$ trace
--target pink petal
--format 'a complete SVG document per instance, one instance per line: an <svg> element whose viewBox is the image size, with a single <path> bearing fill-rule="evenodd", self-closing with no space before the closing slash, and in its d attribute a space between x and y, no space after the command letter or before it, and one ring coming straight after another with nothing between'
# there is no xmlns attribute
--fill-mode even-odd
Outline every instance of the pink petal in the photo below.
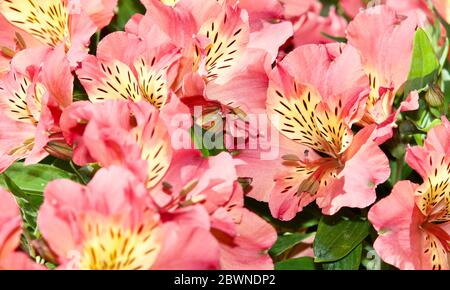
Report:
<svg viewBox="0 0 450 290"><path fill-rule="evenodd" d="M346 14L352 18L354 18L364 7L362 0L342 0L338 2L344 10Z"/></svg>
<svg viewBox="0 0 450 290"><path fill-rule="evenodd" d="M3 260L10 254L18 248L20 240L21 232L22 221L20 215L19 208L11 193L7 192L0 187L0 264L2 264Z"/></svg>
<svg viewBox="0 0 450 290"><path fill-rule="evenodd" d="M435 127L428 132L427 137L425 141L425 148L430 151L435 151L440 153L444 153L446 155L450 155L450 123L448 119L443 115L441 125Z"/></svg>
<svg viewBox="0 0 450 290"><path fill-rule="evenodd" d="M345 30L347 25L347 21L337 13L334 7L330 7L330 11L327 17L320 16L319 12L308 12L302 15L294 24L294 37L293 42L296 47L307 44L330 43L334 41L322 34L325 33L334 37L343 37L345 34Z"/></svg>
<svg viewBox="0 0 450 290"><path fill-rule="evenodd" d="M266 222L260 217L246 209L242 208L236 208L235 211L238 211L242 216L241 222L237 224L237 232L238 234L234 240L234 245L232 245L221 243L221 265L223 269L230 270L241 270L245 269L260 270L266 270L273 269L273 262L267 252L275 242L277 238L276 232L271 225Z"/></svg>
<svg viewBox="0 0 450 290"><path fill-rule="evenodd" d="M262 49L269 53L271 58L271 62L274 62L278 55L279 48L293 35L293 29L291 23L286 21L275 24L264 23L262 27L257 31L251 33L248 48L253 48Z"/></svg>
<svg viewBox="0 0 450 290"><path fill-rule="evenodd" d="M253 148L249 147L240 151L237 157L245 163L237 166L238 177L251 179L251 191L246 195L260 201L269 202L270 194L274 191L275 183L275 178L278 173L284 169L282 157L285 155L292 154L296 155L305 152L306 147L279 134L275 127L268 123L269 128L267 132L263 132L260 137L256 139L257 148Z"/></svg>
<svg viewBox="0 0 450 290"><path fill-rule="evenodd" d="M395 185L391 195L383 199L370 209L368 218L380 235L375 242L374 247L377 252L384 261L401 269L420 269L420 250L419 241L421 241L423 233L419 228L421 221L416 217L418 210L415 205L414 198L414 190L418 186L408 181L401 181Z"/></svg>
<svg viewBox="0 0 450 290"><path fill-rule="evenodd" d="M268 64L270 68L270 61L267 54L261 50L257 50L244 57L248 62L244 69L236 73L226 82L221 84L214 82L208 83L205 93L208 99L218 101L222 104L226 104L232 107L238 107L248 114L266 111L265 110L265 105L268 83L268 78L266 70ZM252 94L251 98L247 97Z"/></svg>
<svg viewBox="0 0 450 290"><path fill-rule="evenodd" d="M418 18L413 14L404 20L398 16L394 10L386 6L375 6L364 11L356 16L347 29L347 36L349 43L358 49L361 54L366 71L377 77L377 82L382 87L393 87L395 92L402 86L407 79L410 68L413 43L414 33L418 24Z"/></svg>
<svg viewBox="0 0 450 290"><path fill-rule="evenodd" d="M36 263L31 260L29 256L24 253L20 252L13 252L4 258L5 259L0 260L0 269L11 270L45 270L48 269L44 266Z"/></svg>
<svg viewBox="0 0 450 290"><path fill-rule="evenodd" d="M52 50L47 56L43 64L44 69L43 72L43 81L48 92L53 99L63 108L69 106L72 102L72 97L74 77L71 73L70 65L67 59L64 51L64 47L61 45Z"/></svg>
<svg viewBox="0 0 450 290"><path fill-rule="evenodd" d="M281 0L279 1L283 4L285 16L289 18L299 16L305 13L310 12L314 12L318 13L320 12L322 8L322 4L317 0L305 0L301 1L295 0Z"/></svg>
<svg viewBox="0 0 450 290"><path fill-rule="evenodd" d="M363 91L368 84L368 80L364 72L359 55L356 49L349 45L330 44L326 45L307 45L297 48L287 56L281 63L297 81L310 84L319 90L320 94L325 98L329 98L341 95L346 98L345 103L350 102L355 103L354 96Z"/></svg>
<svg viewBox="0 0 450 290"><path fill-rule="evenodd" d="M157 259L152 269L175 270L211 270L219 268L219 247L217 242L211 234L207 230L200 228L179 226L173 223L167 223L164 228L164 239L162 247Z"/></svg>
<svg viewBox="0 0 450 290"><path fill-rule="evenodd" d="M88 47L90 40L91 36L96 32L97 28L88 15L87 16L82 10L80 13L72 14L69 19L69 23L71 39L71 46L67 54L71 67L76 67L78 63L82 61L88 54Z"/></svg>
<svg viewBox="0 0 450 290"><path fill-rule="evenodd" d="M329 188L324 188L318 192L317 202L325 214L333 215L343 207L365 208L371 204L376 200L376 195L375 188L389 178L390 174L389 160L383 152L373 140L374 126L365 128L356 134L348 150L345 163L344 168L338 175L339 179L331 184Z"/></svg>
<svg viewBox="0 0 450 290"><path fill-rule="evenodd" d="M118 0L81 0L79 4L85 12L86 12L97 27L97 30L100 30L109 24L112 19L114 15L114 9L116 8Z"/></svg>
<svg viewBox="0 0 450 290"><path fill-rule="evenodd" d="M43 236L51 248L59 258L61 263L70 258L67 256L71 251L76 250L81 237L79 229L74 228L69 221L75 218L73 215L82 210L86 205L86 193L82 186L74 182L66 180L59 180L51 183L46 187L45 194L45 201L40 209L37 222Z"/></svg>

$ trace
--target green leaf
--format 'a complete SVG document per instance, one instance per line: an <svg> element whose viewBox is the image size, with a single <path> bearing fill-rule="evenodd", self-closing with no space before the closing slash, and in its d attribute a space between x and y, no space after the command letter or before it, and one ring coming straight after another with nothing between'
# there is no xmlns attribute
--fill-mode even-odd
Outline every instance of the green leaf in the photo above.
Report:
<svg viewBox="0 0 450 290"><path fill-rule="evenodd" d="M31 238L36 238L38 234L36 222L38 211L44 199L43 194L45 188L49 182L58 179L70 179L79 182L77 175L63 170L54 166L46 164L38 164L26 166L22 163L18 162L9 167L7 171L0 175L0 186L4 187L8 190L15 196L21 211L22 216L25 223L25 231L31 235Z"/></svg>
<svg viewBox="0 0 450 290"><path fill-rule="evenodd" d="M282 261L275 264L275 270L314 270L316 269L314 261L314 259L310 257L302 257L300 258L295 258L287 260Z"/></svg>
<svg viewBox="0 0 450 290"><path fill-rule="evenodd" d="M3 179L7 186L7 188L15 197L20 209L22 217L25 223L25 230L35 235L37 226L36 221L38 213L39 208L43 201L43 195L30 195L21 190L18 186L7 174L3 174Z"/></svg>
<svg viewBox="0 0 450 290"><path fill-rule="evenodd" d="M367 220L363 220L360 218L352 218L352 219L342 216L324 216L321 220L318 227L314 243L315 262L333 262L341 259L347 255L368 236L370 225Z"/></svg>
<svg viewBox="0 0 450 290"><path fill-rule="evenodd" d="M414 90L423 90L430 83L435 80L438 74L440 67L439 61L433 48L433 46L426 32L422 28L418 28L415 35L412 61L408 79L405 85L405 95Z"/></svg>
<svg viewBox="0 0 450 290"><path fill-rule="evenodd" d="M358 270L361 263L362 248L362 243L360 243L357 247L352 250L348 255L341 259L337 261L329 263L323 263L322 266L324 270Z"/></svg>
<svg viewBox="0 0 450 290"><path fill-rule="evenodd" d="M79 181L76 175L65 171L56 167L49 165L42 164L38 164L26 166L21 162L11 165L5 173L9 178L13 180L20 190L30 194L41 194L44 190L47 184L51 181L58 179L70 179L75 181Z"/></svg>
<svg viewBox="0 0 450 290"><path fill-rule="evenodd" d="M138 1L123 0L119 0L118 8L118 12L116 22L116 26L117 26L115 30L123 30L126 24L133 15L137 13L141 13L141 14L145 13L145 9L143 5Z"/></svg>
<svg viewBox="0 0 450 290"><path fill-rule="evenodd" d="M28 197L26 193L22 191L12 179L5 173L3 175L3 180L4 180L7 187L6 187L16 198L21 199L26 203L28 203Z"/></svg>
<svg viewBox="0 0 450 290"><path fill-rule="evenodd" d="M276 242L270 250L269 253L272 256L278 256L295 246L304 240L312 236L315 233L289 233L278 237L277 241Z"/></svg>

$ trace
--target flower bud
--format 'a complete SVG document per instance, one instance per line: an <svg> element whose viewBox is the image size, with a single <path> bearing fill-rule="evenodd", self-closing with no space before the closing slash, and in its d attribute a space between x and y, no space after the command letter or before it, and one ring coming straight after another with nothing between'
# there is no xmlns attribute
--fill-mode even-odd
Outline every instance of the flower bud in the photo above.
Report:
<svg viewBox="0 0 450 290"><path fill-rule="evenodd" d="M49 138L49 141L45 147L44 149L51 155L57 158L68 160L72 159L73 155L73 151L72 147L67 144L64 138L61 133L54 133L56 134L52 134Z"/></svg>
<svg viewBox="0 0 450 290"><path fill-rule="evenodd" d="M444 95L440 88L436 85L431 85L425 96L425 99L428 105L432 107L440 107L443 105L444 101Z"/></svg>

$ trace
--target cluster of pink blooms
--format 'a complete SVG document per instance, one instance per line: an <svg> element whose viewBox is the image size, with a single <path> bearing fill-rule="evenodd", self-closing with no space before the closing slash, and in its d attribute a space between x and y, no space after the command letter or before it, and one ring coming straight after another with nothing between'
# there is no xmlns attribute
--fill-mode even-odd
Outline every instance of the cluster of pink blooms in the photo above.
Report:
<svg viewBox="0 0 450 290"><path fill-rule="evenodd" d="M277 232L268 222L244 207L244 195L268 203L273 217L285 221L291 220L309 204L315 202L325 215L334 215L342 208L370 208L369 219L380 235L373 246L384 261L402 269L449 269L450 229L450 122L443 116L442 124L429 131L424 147L408 147L406 161L423 179L422 185L400 180L390 195L377 203L376 188L390 177L389 160L379 146L392 138L399 113L419 109L419 93L413 90L398 107L394 107L395 96L403 89L410 70L415 30L431 22L426 1L391 1L363 10L364 1L340 1L350 21L330 10L328 16L321 16L322 7L319 1L275 0L141 0L147 13L133 15L123 30L109 33L97 44L95 56L88 53L91 37L111 22L118 0L0 0L0 173L22 160L26 165L38 163L48 156L71 160L78 166L97 164L99 169L86 186L69 180L55 180L47 185L37 220L38 228L60 269L273 269L273 262L268 252L277 239ZM189 130L195 125L210 129L218 118L233 116L245 123L246 117L255 114L263 115L278 133L277 158L264 160L259 149L237 149L228 147L216 156L207 158L194 146L181 148L174 137L182 131L190 137ZM19 250L22 223L18 207L12 194L0 189L0 269L44 269ZM243 143L268 142L261 130L247 127ZM73 98L76 78L81 84L90 100L77 101ZM450 17L450 5L445 1L434 0L443 17ZM348 43L335 42L326 35L345 37ZM201 116L194 115L195 107L202 107ZM239 139L226 127L228 138ZM244 192L242 179L250 184Z"/></svg>

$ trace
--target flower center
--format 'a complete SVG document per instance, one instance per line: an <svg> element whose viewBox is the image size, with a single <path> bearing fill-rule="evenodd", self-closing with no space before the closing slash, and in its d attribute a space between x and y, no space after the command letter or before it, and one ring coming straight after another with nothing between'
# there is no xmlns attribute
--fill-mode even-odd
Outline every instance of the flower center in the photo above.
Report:
<svg viewBox="0 0 450 290"><path fill-rule="evenodd" d="M80 263L80 269L99 270L129 270L150 269L154 262L160 249L160 245L157 240L158 235L154 224L142 224L135 228L128 228L115 224L94 223L86 222L86 233L87 239L83 247Z"/></svg>
<svg viewBox="0 0 450 290"><path fill-rule="evenodd" d="M417 205L422 213L427 217L427 221L440 223L441 222L446 222L450 220L450 160L443 155L439 160L431 158L424 162L429 162L432 169L426 181L417 189L416 194L417 198L416 199Z"/></svg>

